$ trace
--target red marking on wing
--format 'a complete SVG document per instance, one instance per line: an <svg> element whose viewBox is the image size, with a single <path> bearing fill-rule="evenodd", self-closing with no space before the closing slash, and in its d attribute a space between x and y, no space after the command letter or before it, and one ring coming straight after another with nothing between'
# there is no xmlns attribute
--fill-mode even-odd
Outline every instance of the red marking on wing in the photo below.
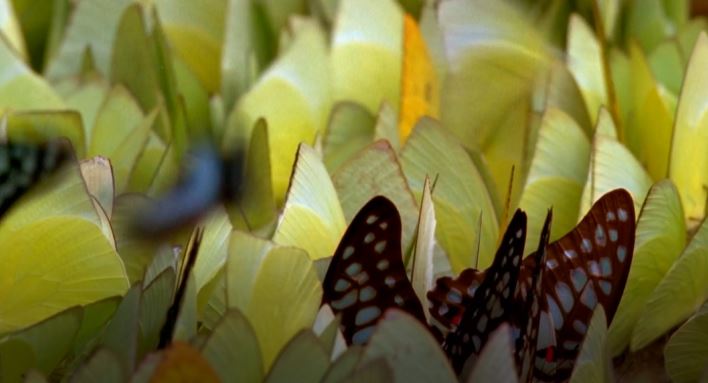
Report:
<svg viewBox="0 0 708 383"><path fill-rule="evenodd" d="M633 254L635 235L635 217L633 201L629 193L623 189L617 189L602 196L574 229L546 247L545 261L538 260L538 251L523 259L514 296L514 307L523 307L530 295L538 297L542 316L546 317L545 326L551 329L543 338L538 334L536 353L545 364L535 365L534 377L543 380L563 380L568 378L584 337L584 332L578 331L587 327L593 311L598 304L602 305L607 315L609 325L616 311L626 283ZM464 318L466 311L475 306L474 301L479 289L470 288L473 284L485 279L486 272L467 268L456 280L448 277L438 279L435 289L427 294L431 306L430 313L445 328L454 332L457 326L456 318ZM540 289L536 294L532 294L533 278L540 262L543 266ZM448 294L453 287L463 292L462 303L450 302ZM540 328L540 319L533 319ZM593 304L592 295L596 298Z"/></svg>
<svg viewBox="0 0 708 383"><path fill-rule="evenodd" d="M460 323L455 330L448 333L443 344L443 348L448 355L455 370L459 372L470 356L478 354L492 332L504 322L510 322L515 291L518 279L525 241L526 233L526 214L517 209L503 237L492 264L485 274L484 279L475 292L465 310Z"/></svg>

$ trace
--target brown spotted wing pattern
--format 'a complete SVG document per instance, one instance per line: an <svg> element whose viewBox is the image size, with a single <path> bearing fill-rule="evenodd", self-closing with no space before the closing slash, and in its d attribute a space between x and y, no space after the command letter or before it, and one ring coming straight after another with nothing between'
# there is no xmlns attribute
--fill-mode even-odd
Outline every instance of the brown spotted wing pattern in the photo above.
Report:
<svg viewBox="0 0 708 383"><path fill-rule="evenodd" d="M519 276L521 261L523 254L526 235L526 214L521 211L517 210L505 232L492 264L486 272L483 280L466 306L460 322L454 331L448 333L443 344L443 349L448 355L455 370L459 372L470 357L479 353L486 342L489 335L502 323L511 321L512 307L514 303L514 294Z"/></svg>
<svg viewBox="0 0 708 383"><path fill-rule="evenodd" d="M534 357L536 353L540 319L541 312L546 310L545 302L542 298L542 290L543 272L550 235L550 228L553 212L549 211L542 229L537 251L529 256L530 260L526 262L527 267L523 268L516 291L527 291L531 293L521 297L524 304L514 306L515 311L512 316L512 327L514 334L519 333L515 338L515 357L520 382L531 382L533 379ZM552 337L553 345L556 338Z"/></svg>
<svg viewBox="0 0 708 383"><path fill-rule="evenodd" d="M543 298L547 305L549 321L555 332L557 344L555 351L555 358L556 365L554 371L537 371L541 378L544 373L552 372L554 379L568 379L594 310L598 304L602 305L610 324L619 304L629 272L633 252L635 235L635 218L634 205L630 195L625 189L617 189L600 198L574 230L549 245L542 286Z"/></svg>
<svg viewBox="0 0 708 383"><path fill-rule="evenodd" d="M518 284L514 295L515 307L526 305L533 285L540 286L540 292L530 295L539 297L540 313L537 326L536 355L534 362L534 378L552 381L568 379L594 309L599 304L603 306L610 322L617 308L628 276L634 246L635 216L632 198L626 190L618 189L603 195L593 206L590 211L572 231L546 247L545 261L540 261L538 252L530 255L523 260ZM441 325L453 331L457 328L457 318L464 316L478 292L479 281L485 280L487 272L470 269L463 271L457 279L441 278L436 284L435 290L426 295L431 303L430 313ZM534 270L540 262L544 268L538 273L541 282L533 282ZM462 292L462 296L451 300L449 292L453 290Z"/></svg>
<svg viewBox="0 0 708 383"><path fill-rule="evenodd" d="M369 339L376 323L382 317L385 310L394 307L402 309L427 325L422 306L406 274L401 249L401 220L395 205L385 197L379 196L369 201L357 214L346 231L329 265L323 285L323 304L328 303L336 314L341 314L341 327L344 336L349 344L363 344Z"/></svg>

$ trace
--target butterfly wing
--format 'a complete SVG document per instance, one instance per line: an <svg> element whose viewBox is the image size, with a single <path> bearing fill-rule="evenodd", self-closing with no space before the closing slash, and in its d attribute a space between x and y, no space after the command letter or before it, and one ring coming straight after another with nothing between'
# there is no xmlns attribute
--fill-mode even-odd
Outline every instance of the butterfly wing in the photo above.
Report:
<svg viewBox="0 0 708 383"><path fill-rule="evenodd" d="M604 195L596 202L588 213L572 231L548 246L542 285L542 292L558 343L555 351L556 371L539 371L540 377L552 373L557 380L569 377L594 310L598 304L602 305L610 322L618 306L628 276L633 252L635 233L635 217L633 201L629 193L623 189L618 189Z"/></svg>
<svg viewBox="0 0 708 383"><path fill-rule="evenodd" d="M518 321L512 325L518 328L514 332L519 334L515 340L515 353L520 382L530 382L533 378L533 367L535 363L534 357L536 353L541 313L548 310L545 306L545 301L541 299L542 295L542 284L546 253L550 236L550 227L553 213L549 210L542 230L537 251L531 254L526 258L520 274L517 300L523 295L523 304L513 306L521 310L512 316ZM546 362L545 357L542 363Z"/></svg>
<svg viewBox="0 0 708 383"><path fill-rule="evenodd" d="M517 210L507 229L491 266L485 273L484 279L474 293L469 305L465 309L459 326L447 335L443 344L443 348L450 358L454 369L459 372L469 357L480 352L488 337L501 323L510 321L517 281L518 281L526 234L526 214Z"/></svg>
<svg viewBox="0 0 708 383"><path fill-rule="evenodd" d="M404 310L427 325L422 307L406 274L401 249L401 219L395 205L385 197L379 196L369 201L357 214L347 229L331 261L323 283L323 304L329 304L335 313L341 315L341 328L348 344L362 344L368 341L376 323L382 316L386 309L394 307Z"/></svg>
<svg viewBox="0 0 708 383"><path fill-rule="evenodd" d="M62 139L54 139L42 144L15 142L0 143L0 215L4 214L19 198L37 182L59 167L72 156L69 142Z"/></svg>
<svg viewBox="0 0 708 383"><path fill-rule="evenodd" d="M425 295L430 303L429 312L439 326L448 331L454 331L460 323L465 307L469 307L476 290L481 284L484 279L485 273L480 270L470 268L462 271L458 277L454 279L448 276L437 278L435 287Z"/></svg>

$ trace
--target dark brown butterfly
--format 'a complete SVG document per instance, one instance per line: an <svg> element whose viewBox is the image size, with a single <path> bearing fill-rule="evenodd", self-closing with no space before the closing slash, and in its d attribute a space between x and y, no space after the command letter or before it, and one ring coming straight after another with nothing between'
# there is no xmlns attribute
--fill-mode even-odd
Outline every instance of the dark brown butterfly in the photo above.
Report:
<svg viewBox="0 0 708 383"><path fill-rule="evenodd" d="M603 306L609 323L616 311L627 279L633 251L635 227L634 204L627 190L619 189L606 194L595 203L590 211L572 231L546 247L545 261L540 260L545 255L536 253L525 258L521 266L520 277L514 296L514 307L523 307L529 304L528 297L538 297L540 311L537 327L538 335L534 365L534 377L543 380L561 380L568 379L594 309L599 304ZM485 278L486 272L469 269L462 272L456 280L448 277L439 279L434 290L427 294L431 304L430 312L441 325L455 332L466 311L472 305L477 288ZM449 291L460 291L465 293L462 299L449 299ZM538 271L538 264L543 265L543 270ZM534 282L535 274L540 282Z"/></svg>
<svg viewBox="0 0 708 383"><path fill-rule="evenodd" d="M395 307L406 311L422 322L426 323L423 308L407 276L403 262L401 246L401 220L395 205L385 197L379 196L369 201L359 212L348 227L331 261L323 283L323 293L322 303L330 305L335 314L342 313L341 329L348 344L362 344L368 341L376 323L380 319L387 308Z"/></svg>
<svg viewBox="0 0 708 383"><path fill-rule="evenodd" d="M385 310L392 307L402 308L427 325L422 307L406 275L401 253L401 220L395 205L384 197L376 197L364 206L356 216L345 233L332 259L323 284L324 293L322 302L330 305L334 312L342 316L341 328L348 343L353 344L365 343ZM526 233L526 214L518 210L506 231L494 262L480 286L474 302L470 303L467 315L457 332L448 333L442 348L448 353L454 366L459 370L469 356L479 352L490 334L503 322L514 322L510 316L516 284L518 280ZM447 297L452 301L461 301L464 295L461 291L450 290ZM441 339L435 327L429 327L434 335Z"/></svg>
<svg viewBox="0 0 708 383"><path fill-rule="evenodd" d="M459 372L470 357L479 353L486 342L489 335L501 324L512 320L511 316L514 299L526 237L526 214L517 210L506 230L492 264L469 301L465 306L464 313L458 326L452 331L448 333L442 346L448 355L455 370ZM462 302L462 291L452 288L447 293L447 299L454 303Z"/></svg>

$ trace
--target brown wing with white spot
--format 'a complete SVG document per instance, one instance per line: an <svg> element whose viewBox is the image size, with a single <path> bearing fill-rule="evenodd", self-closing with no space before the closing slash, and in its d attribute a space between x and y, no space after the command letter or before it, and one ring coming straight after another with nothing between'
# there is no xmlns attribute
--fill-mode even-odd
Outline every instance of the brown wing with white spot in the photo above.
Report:
<svg viewBox="0 0 708 383"><path fill-rule="evenodd" d="M550 236L550 227L553 213L549 210L540 237L537 251L531 254L524 260L517 292L524 297L517 296L516 301L522 303L514 305L514 309L521 310L513 313L513 317L516 321L513 326L519 334L515 339L515 354L520 382L531 382L533 377L541 311L546 310L545 303L541 298L544 264ZM528 285L524 285L526 280L530 281Z"/></svg>
<svg viewBox="0 0 708 383"><path fill-rule="evenodd" d="M629 193L623 189L618 189L606 194L597 201L576 228L548 247L543 278L542 294L547 306L547 312L555 331L557 345L554 358L556 362L555 371L537 371L540 378L548 378L548 374L552 372L554 380L568 379L586 332L593 312L598 303L602 305L610 322L618 306L628 276L633 252L635 233L635 215L633 202Z"/></svg>
<svg viewBox="0 0 708 383"><path fill-rule="evenodd" d="M449 333L445 339L443 347L450 359L455 370L459 372L469 357L479 353L491 333L503 322L510 322L510 316L523 253L526 234L526 214L518 209L508 226L492 264L485 274L484 279L475 292L470 303L465 310L460 323L456 330Z"/></svg>
<svg viewBox="0 0 708 383"><path fill-rule="evenodd" d="M363 344L369 339L376 323L382 316L386 309L394 307L404 310L427 325L422 307L406 274L402 258L401 241L401 220L395 205L385 197L379 196L369 201L357 214L347 229L330 263L323 285L323 296L322 303L330 304L335 314L341 314L341 328L348 344Z"/></svg>
<svg viewBox="0 0 708 383"><path fill-rule="evenodd" d="M458 277L454 279L448 276L437 278L435 287L425 295L430 303L429 311L431 315L444 330L453 331L456 329L460 322L464 313L465 307L469 307L475 292L484 279L484 272L476 269L470 268L462 271Z"/></svg>

